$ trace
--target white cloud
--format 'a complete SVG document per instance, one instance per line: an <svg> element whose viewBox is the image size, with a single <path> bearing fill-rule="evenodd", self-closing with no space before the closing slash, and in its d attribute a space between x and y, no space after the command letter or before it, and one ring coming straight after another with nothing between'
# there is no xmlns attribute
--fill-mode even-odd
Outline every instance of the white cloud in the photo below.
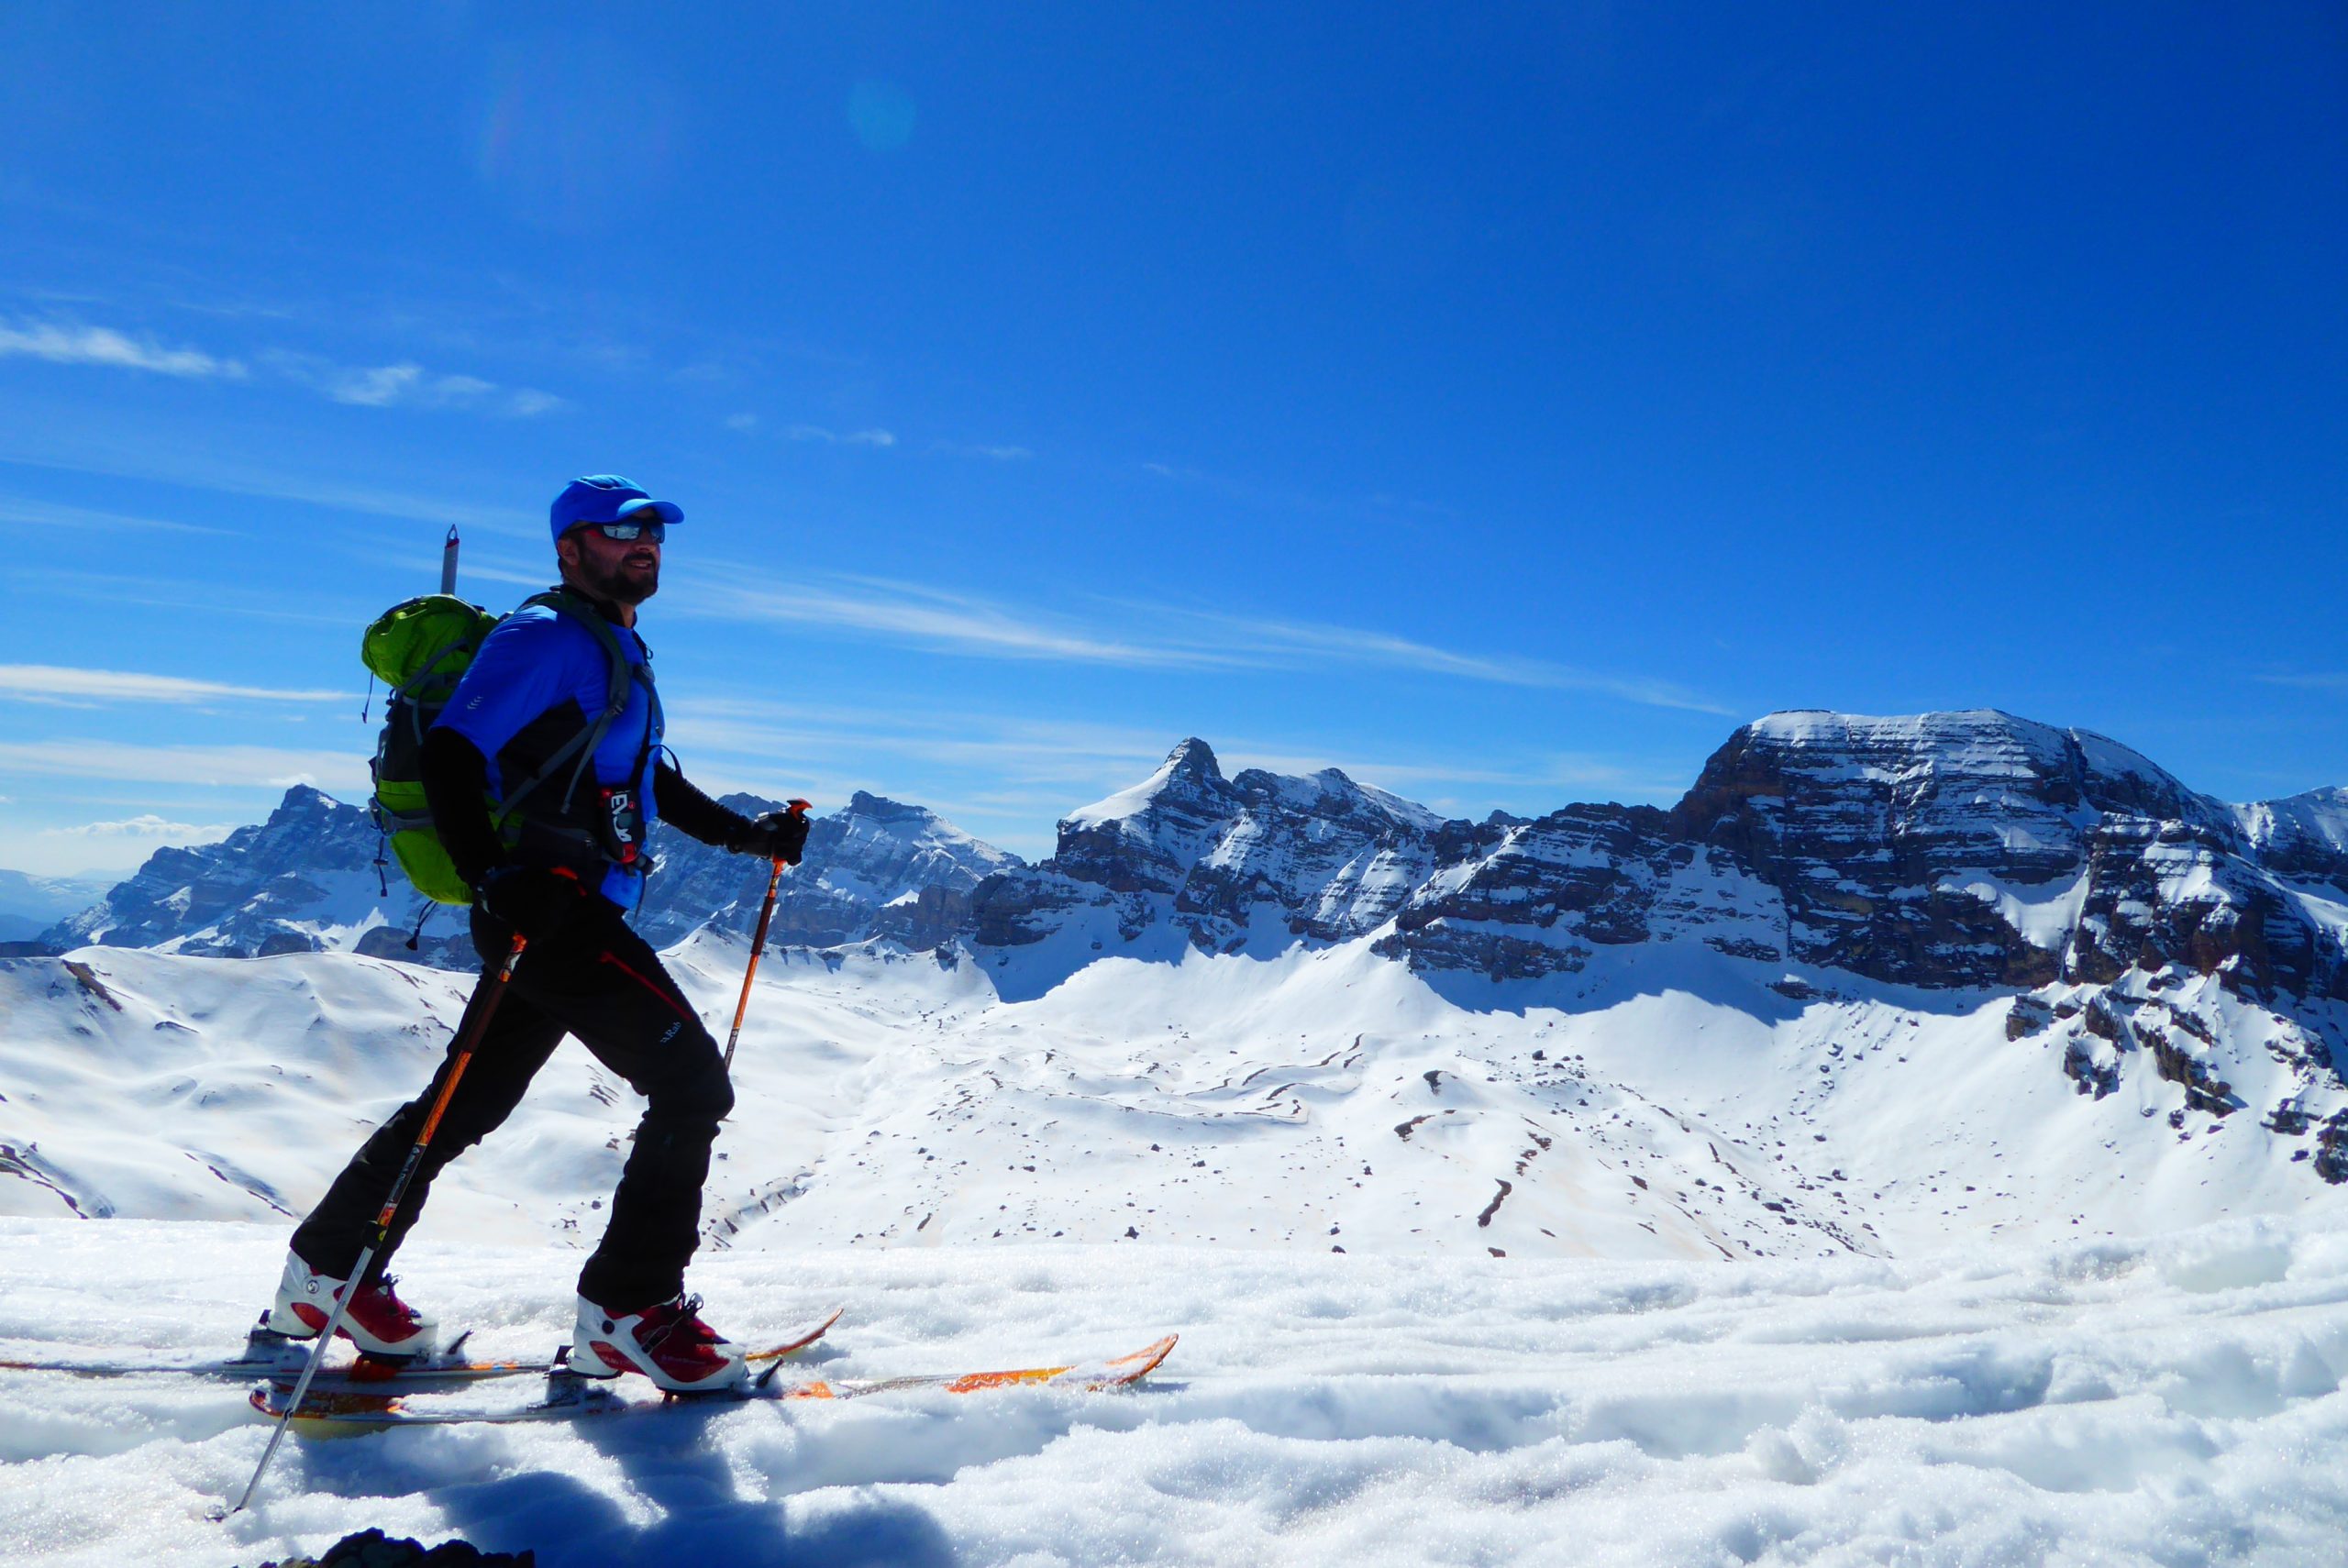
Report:
<svg viewBox="0 0 2348 1568"><path fill-rule="evenodd" d="M1595 691L1639 704L1735 718L1738 712L1667 681L1589 670L1534 658L1462 654L1384 633L1323 624L1248 618L1153 606L1135 606L1151 613L1202 624L1237 651L1281 660L1303 657L1412 669L1491 683L1534 688Z"/></svg>
<svg viewBox="0 0 2348 1568"><path fill-rule="evenodd" d="M1309 668L1335 663L1407 669L1492 684L1599 693L1640 704L1735 718L1737 711L1669 682L1517 657L1467 654L1373 630L1220 614L1142 602L1121 602L1113 624L1100 627L912 584L858 578L774 584L746 569L724 569L718 586L681 591L686 608L724 618L841 627L975 656L1049 659L1136 668L1253 669Z"/></svg>
<svg viewBox="0 0 2348 1568"><path fill-rule="evenodd" d="M369 788L366 759L344 751L306 751L255 746L144 745L131 743L81 740L12 743L0 757L10 774L173 784L185 787L284 789L295 784L350 791L355 799Z"/></svg>
<svg viewBox="0 0 2348 1568"><path fill-rule="evenodd" d="M168 676L37 665L0 665L0 698L57 701L192 703L225 699L305 702L344 700L351 693L338 690L296 690L246 686Z"/></svg>
<svg viewBox="0 0 2348 1568"><path fill-rule="evenodd" d="M1132 666L1199 666L1221 663L1209 650L1154 647L1018 614L979 600L900 584L852 583L841 588L803 585L757 586L742 573L730 572L726 583L700 590L689 602L692 608L729 618L841 627L903 637L928 646L977 654Z"/></svg>
<svg viewBox="0 0 2348 1568"><path fill-rule="evenodd" d="M738 432L748 432L756 428L759 423L757 415L747 412L732 414L724 422L726 428Z"/></svg>
<svg viewBox="0 0 2348 1568"><path fill-rule="evenodd" d="M138 529L236 537L236 531L163 519L143 517L14 497L0 496L0 522L28 524L39 527L74 530L90 529Z"/></svg>
<svg viewBox="0 0 2348 1568"><path fill-rule="evenodd" d="M833 445L859 446L885 448L897 445L897 436L884 428L870 428L848 432L836 432L821 426L802 424L791 426L786 432L787 438L795 441L812 441Z"/></svg>
<svg viewBox="0 0 2348 1568"><path fill-rule="evenodd" d="M275 349L261 357L264 363L287 379L321 392L341 404L369 407L457 408L528 416L563 407L562 399L534 389L504 389L488 380L465 374L430 372L412 360L375 367L343 367L307 354Z"/></svg>
<svg viewBox="0 0 2348 1568"><path fill-rule="evenodd" d="M58 837L121 838L165 841L182 845L213 842L227 837L238 824L194 824L172 822L152 813L145 813L129 819L44 829L44 836Z"/></svg>
<svg viewBox="0 0 2348 1568"><path fill-rule="evenodd" d="M242 379L247 373L244 366L236 360L217 358L192 348L167 348L111 328L67 326L56 323L32 323L0 326L0 356L28 356L56 363L105 366L194 379L206 378Z"/></svg>
<svg viewBox="0 0 2348 1568"><path fill-rule="evenodd" d="M463 408L526 418L565 406L560 397L532 388L507 389L473 375L431 372L410 361L369 368L338 366L313 354L272 349L257 356L260 363L278 376L350 405ZM172 348L112 328L50 322L0 323L0 357L31 357L54 363L104 366L192 379L247 380L249 374L244 362L190 347Z"/></svg>

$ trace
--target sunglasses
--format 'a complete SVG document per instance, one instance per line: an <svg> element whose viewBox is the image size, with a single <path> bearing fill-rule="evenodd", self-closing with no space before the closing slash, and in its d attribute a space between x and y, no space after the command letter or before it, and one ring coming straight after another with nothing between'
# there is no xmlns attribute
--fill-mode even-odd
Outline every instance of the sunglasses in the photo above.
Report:
<svg viewBox="0 0 2348 1568"><path fill-rule="evenodd" d="M611 540L621 542L631 542L642 537L655 544L663 543L665 536L665 524L656 519L648 522L623 521L583 525L580 531L593 531Z"/></svg>

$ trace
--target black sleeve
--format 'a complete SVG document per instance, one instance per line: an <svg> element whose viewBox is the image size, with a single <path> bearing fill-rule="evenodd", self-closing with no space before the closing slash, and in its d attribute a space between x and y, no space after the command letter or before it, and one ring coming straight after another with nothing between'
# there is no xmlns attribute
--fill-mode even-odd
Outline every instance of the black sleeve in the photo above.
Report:
<svg viewBox="0 0 2348 1568"><path fill-rule="evenodd" d="M465 736L445 727L428 731L421 753L421 780L436 831L454 867L469 885L478 888L488 872L506 859L505 852L493 824L487 802L487 762L481 751Z"/></svg>
<svg viewBox="0 0 2348 1568"><path fill-rule="evenodd" d="M663 756L658 763L654 787L659 816L695 840L722 848L734 848L752 829L751 820L706 796Z"/></svg>

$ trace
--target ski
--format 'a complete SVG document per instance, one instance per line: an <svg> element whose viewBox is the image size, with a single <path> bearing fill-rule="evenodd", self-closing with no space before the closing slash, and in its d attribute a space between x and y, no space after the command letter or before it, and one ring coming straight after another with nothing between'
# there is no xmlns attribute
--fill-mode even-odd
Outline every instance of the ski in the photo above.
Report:
<svg viewBox="0 0 2348 1568"><path fill-rule="evenodd" d="M386 1358L365 1353L322 1369L311 1385L312 1397L324 1393L362 1396L395 1387L404 1391L450 1387L508 1377L559 1375L566 1371L568 1346L546 1359L476 1360L463 1354L467 1332L430 1357ZM25 1371L102 1378L171 1375L247 1382L260 1378L288 1388L299 1376L313 1343L257 1328L250 1333L245 1352L237 1357L196 1363L0 1360L0 1371ZM753 1363L777 1362L816 1342L838 1321L845 1309L838 1309L792 1338L749 1353Z"/></svg>
<svg viewBox="0 0 2348 1568"><path fill-rule="evenodd" d="M413 1403L400 1393L341 1391L321 1398L316 1386L293 1421L297 1430L375 1430L420 1425L502 1424L689 1408L704 1408L765 1401L844 1400L892 1393L924 1390L959 1395L1022 1386L1098 1391L1133 1386L1162 1364L1178 1342L1169 1335L1139 1351L1102 1361L993 1371L786 1383L776 1380L774 1366L741 1389L639 1398L619 1394L601 1381L566 1371L551 1375L548 1396L527 1404L499 1408L422 1400ZM283 1415L282 1390L266 1386L255 1387L249 1399L255 1409L274 1419Z"/></svg>

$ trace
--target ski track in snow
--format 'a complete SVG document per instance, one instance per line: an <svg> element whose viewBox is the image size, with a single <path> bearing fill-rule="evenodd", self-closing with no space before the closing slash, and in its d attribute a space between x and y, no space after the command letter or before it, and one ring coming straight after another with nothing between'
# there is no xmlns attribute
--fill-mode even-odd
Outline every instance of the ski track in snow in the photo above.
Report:
<svg viewBox="0 0 2348 1568"><path fill-rule="evenodd" d="M1066 1562L2336 1563L2348 1535L2348 1238L2318 1222L2233 1220L2157 1241L1978 1250L1907 1263L1857 1258L1700 1264L1367 1257L1228 1249L1013 1246L724 1254L696 1271L717 1320L751 1340L849 1305L818 1365L825 1376L976 1367L1125 1350L1163 1327L1183 1333L1173 1361L1134 1394L920 1395L841 1406L679 1410L581 1425L423 1430L289 1444L254 1512L216 1526L203 1510L240 1489L268 1433L231 1385L0 1373L0 1560L21 1564L254 1564L364 1529L538 1552L539 1562L1047 1564ZM52 1343L206 1353L236 1341L280 1254L282 1234L260 1225L1 1220L0 1355ZM541 1352L567 1328L568 1260L558 1252L416 1244L410 1278L488 1352Z"/></svg>
<svg viewBox="0 0 2348 1568"><path fill-rule="evenodd" d="M0 1373L0 1562L258 1564L364 1529L538 1552L541 1563L1578 1562L2326 1564L2348 1559L2348 1191L2312 1179L2304 1138L2198 1111L2140 1059L2100 1098L2077 1093L2054 1035L2008 1039L2004 996L1889 992L1792 1000L1766 987L1784 971L1667 945L1611 956L1542 1005L1463 1009L1357 944L1263 959L1107 960L1030 1001L1004 1003L981 968L891 953L778 951L760 971L692 1280L717 1326L749 1342L849 1309L813 1364L829 1376L960 1370L1116 1353L1180 1331L1168 1366L1129 1396L1042 1390L664 1413L598 1424L418 1430L287 1446L254 1513L216 1527L203 1510L238 1493L268 1435L232 1385ZM337 954L228 961L85 948L82 978L55 960L0 961L0 1356L217 1355L234 1348L274 1283L287 1229L371 1125L422 1084L463 1001L464 978ZM504 1129L449 1170L400 1264L409 1294L494 1353L542 1354L568 1331L572 1275L625 1156L635 1097L567 1045ZM669 956L707 1018L730 1015L742 944L702 935ZM2229 1068L2254 1105L2273 1103L2295 1070L2257 1045L2270 1019L2210 993L2244 1045Z"/></svg>

